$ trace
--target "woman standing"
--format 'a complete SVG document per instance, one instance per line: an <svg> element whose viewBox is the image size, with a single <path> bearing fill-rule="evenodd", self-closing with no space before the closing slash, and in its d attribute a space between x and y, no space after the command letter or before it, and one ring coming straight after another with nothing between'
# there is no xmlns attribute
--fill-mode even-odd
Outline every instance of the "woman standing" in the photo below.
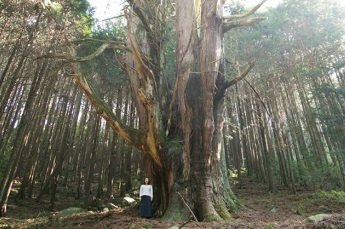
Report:
<svg viewBox="0 0 345 229"><path fill-rule="evenodd" d="M153 188L149 181L149 180L146 176L145 181L145 183L144 184L140 186L140 196L141 200L140 207L140 215L141 217L150 218L152 217L152 207L151 203L153 198Z"/></svg>

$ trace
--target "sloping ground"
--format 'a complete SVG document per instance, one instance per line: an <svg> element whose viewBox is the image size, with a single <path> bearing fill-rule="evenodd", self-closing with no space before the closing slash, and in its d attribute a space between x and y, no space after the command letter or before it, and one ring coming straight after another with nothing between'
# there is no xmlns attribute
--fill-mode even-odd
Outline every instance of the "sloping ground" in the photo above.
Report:
<svg viewBox="0 0 345 229"><path fill-rule="evenodd" d="M267 193L264 186L256 183L247 183L240 188L233 188L243 206L241 210L233 214L233 219L230 221L216 222L190 222L182 228L261 228L265 229L280 228L345 228L345 192L338 192L334 191L326 192L300 192L296 196L285 190L272 194ZM23 201L18 204L11 203L9 207L9 214L8 218L0 219L0 228L90 228L178 228L184 222L173 222L163 221L159 219L142 219L137 216L137 210L134 208L119 208L108 211L96 212L86 211L77 215L69 217L61 217L57 214L47 212L44 207L44 203L39 205L32 201ZM328 214L326 218L318 222L308 222L307 217L321 213ZM64 202L60 201L59 206L60 209L67 208L76 204L64 198Z"/></svg>

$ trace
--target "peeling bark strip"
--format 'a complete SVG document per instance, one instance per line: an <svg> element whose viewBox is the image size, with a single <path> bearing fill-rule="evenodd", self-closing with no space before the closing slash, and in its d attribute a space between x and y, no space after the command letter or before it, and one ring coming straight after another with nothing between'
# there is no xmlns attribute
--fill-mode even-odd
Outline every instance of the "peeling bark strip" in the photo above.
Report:
<svg viewBox="0 0 345 229"><path fill-rule="evenodd" d="M160 156L159 148L160 144L158 134L161 129L160 123L157 117L159 114L159 106L158 102L155 78L152 71L147 64L149 62L143 58L145 57L135 39L133 35L135 31L132 31L131 20L127 13L128 25L128 40L129 46L132 52L132 56L134 64L134 69L136 70L136 74L130 73L129 77L131 84L137 86L132 88L137 106L141 108L138 111L140 129L145 136L145 141L142 142L141 151L149 155L159 167L162 167L162 162Z"/></svg>

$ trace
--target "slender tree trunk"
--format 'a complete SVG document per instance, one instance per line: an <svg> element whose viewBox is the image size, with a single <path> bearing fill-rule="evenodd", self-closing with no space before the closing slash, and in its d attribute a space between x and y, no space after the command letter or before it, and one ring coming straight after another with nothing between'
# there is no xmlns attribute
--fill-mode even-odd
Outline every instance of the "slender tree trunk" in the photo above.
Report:
<svg viewBox="0 0 345 229"><path fill-rule="evenodd" d="M90 152L89 156L86 161L87 165L87 170L86 174L84 190L85 194L85 202L87 205L92 202L91 201L91 194L92 190L91 185L93 180L95 164L94 163L96 157L98 141L98 136L100 125L100 123L101 117L97 115L95 118L95 121L93 125L92 136L93 141L91 144Z"/></svg>
<svg viewBox="0 0 345 229"><path fill-rule="evenodd" d="M262 113L262 111L258 103L256 103L256 109L258 113L259 120L258 121L259 123L260 139L262 141L263 147L263 153L264 161L266 169L266 174L268 179L269 189L270 192L274 192L275 191L275 187L273 178L272 165L272 157L271 152L270 152L268 147L265 133L265 129L266 129L264 124L266 124L265 118Z"/></svg>

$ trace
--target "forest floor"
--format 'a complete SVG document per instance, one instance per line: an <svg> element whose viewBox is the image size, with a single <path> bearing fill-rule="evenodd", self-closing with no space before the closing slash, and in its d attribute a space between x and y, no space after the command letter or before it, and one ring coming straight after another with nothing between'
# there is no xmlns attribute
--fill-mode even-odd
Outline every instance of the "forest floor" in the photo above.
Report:
<svg viewBox="0 0 345 229"><path fill-rule="evenodd" d="M187 224L182 228L261 228L265 229L282 228L345 228L345 192L326 191L306 191L300 192L296 195L286 190L280 190L279 192L271 194L267 193L266 187L260 184L251 182L244 185L240 188L232 188L242 205L242 209L232 214L233 219L229 221L215 222L202 222L198 223L193 221ZM184 222L164 221L158 218L148 219L142 219L137 216L137 210L132 207L125 208L121 207L115 208L110 210L106 209L102 211L86 211L77 215L66 217L60 217L58 212L52 212L47 210L49 204L47 200L39 204L32 200L25 200L17 203L10 200L8 207L8 216L0 219L0 228L100 228L178 228ZM56 209L59 210L74 206L78 206L76 201L66 198L62 198L57 201ZM311 222L306 218L320 213L328 214L326 218L318 222Z"/></svg>

